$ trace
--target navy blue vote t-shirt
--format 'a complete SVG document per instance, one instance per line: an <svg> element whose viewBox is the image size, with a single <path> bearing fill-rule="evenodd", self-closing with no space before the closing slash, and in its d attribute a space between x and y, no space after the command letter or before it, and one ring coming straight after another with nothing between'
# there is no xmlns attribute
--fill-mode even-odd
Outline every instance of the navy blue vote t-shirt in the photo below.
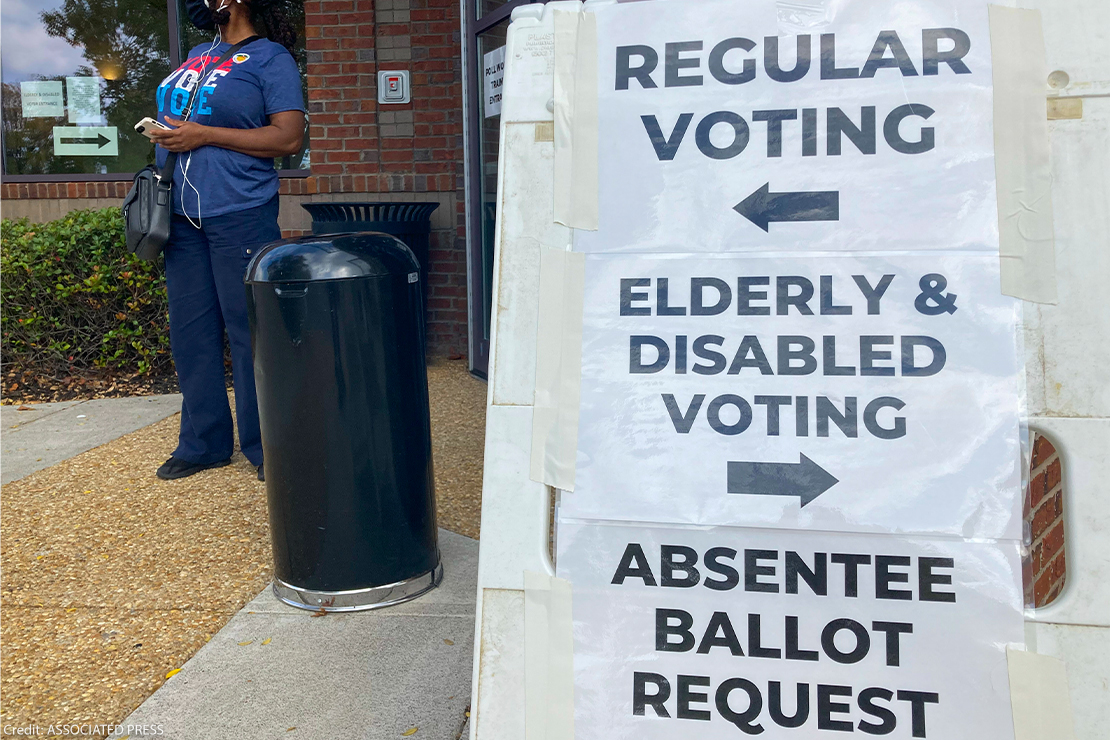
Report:
<svg viewBox="0 0 1110 740"><path fill-rule="evenodd" d="M214 65L232 44L222 43L213 48L210 42L199 45L190 52L186 62L162 82L157 91L158 122L168 117L180 121L191 92L200 79L202 83L189 120L208 126L244 129L268 126L270 115L286 111L305 111L300 74L293 56L282 46L265 38L248 43L217 69ZM279 184L273 158L261 158L213 146L204 146L189 153L179 153L173 181L174 212L196 218L216 216L264 205L277 194ZM168 152L157 146L156 163L163 168ZM186 164L188 180L200 194L186 183Z"/></svg>

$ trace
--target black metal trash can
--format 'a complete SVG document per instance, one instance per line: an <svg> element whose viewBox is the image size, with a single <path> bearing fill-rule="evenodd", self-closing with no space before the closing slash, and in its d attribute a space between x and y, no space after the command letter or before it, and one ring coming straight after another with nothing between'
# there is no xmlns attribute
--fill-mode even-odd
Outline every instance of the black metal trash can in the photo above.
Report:
<svg viewBox="0 0 1110 740"><path fill-rule="evenodd" d="M400 239L413 251L420 265L423 299L426 308L428 278L430 226L431 215L440 204L435 202L318 202L302 204L312 217L312 234L325 234L374 231L390 234Z"/></svg>
<svg viewBox="0 0 1110 740"><path fill-rule="evenodd" d="M343 611L374 608L413 598L438 585L442 577L437 540L430 424L418 264L410 249L389 234L364 233L306 237L275 242L259 251L248 266L246 278L275 570L274 591L281 600L298 607Z"/></svg>

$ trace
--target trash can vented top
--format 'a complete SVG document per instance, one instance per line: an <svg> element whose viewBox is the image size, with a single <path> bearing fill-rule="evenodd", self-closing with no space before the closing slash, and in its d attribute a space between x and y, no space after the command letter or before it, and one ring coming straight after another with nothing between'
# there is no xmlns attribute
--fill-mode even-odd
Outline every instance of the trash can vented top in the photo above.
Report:
<svg viewBox="0 0 1110 740"><path fill-rule="evenodd" d="M362 230L364 224L375 222L406 223L422 223L427 224L433 211L440 205L435 202L418 203L408 202L329 202L325 203L306 203L302 205L311 215L315 227L325 225L328 232L347 227L353 231Z"/></svg>
<svg viewBox="0 0 1110 740"><path fill-rule="evenodd" d="M275 242L259 252L248 267L245 282L250 283L314 281L386 276L419 272L419 265L411 250L389 235L364 233L356 235L330 235L325 238L302 237Z"/></svg>

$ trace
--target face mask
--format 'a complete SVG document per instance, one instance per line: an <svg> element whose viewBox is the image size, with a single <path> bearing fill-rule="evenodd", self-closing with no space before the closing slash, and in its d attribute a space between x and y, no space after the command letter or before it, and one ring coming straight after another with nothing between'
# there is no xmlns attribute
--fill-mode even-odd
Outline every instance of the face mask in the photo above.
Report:
<svg viewBox="0 0 1110 740"><path fill-rule="evenodd" d="M187 14L195 27L201 30L209 31L215 29L215 22L212 12L204 0L186 0L185 5Z"/></svg>

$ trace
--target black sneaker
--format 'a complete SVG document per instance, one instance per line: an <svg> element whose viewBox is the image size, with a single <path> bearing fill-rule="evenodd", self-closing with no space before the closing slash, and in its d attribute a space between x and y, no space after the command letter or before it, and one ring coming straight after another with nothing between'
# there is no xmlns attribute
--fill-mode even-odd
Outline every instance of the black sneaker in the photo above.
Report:
<svg viewBox="0 0 1110 740"><path fill-rule="evenodd" d="M257 468L257 477L259 481L265 481L264 465L259 465Z"/></svg>
<svg viewBox="0 0 1110 740"><path fill-rule="evenodd" d="M157 477L164 480L180 479L208 469L223 467L230 464L230 458L224 460L206 464L194 463L174 457L171 457L159 467L156 473Z"/></svg>

